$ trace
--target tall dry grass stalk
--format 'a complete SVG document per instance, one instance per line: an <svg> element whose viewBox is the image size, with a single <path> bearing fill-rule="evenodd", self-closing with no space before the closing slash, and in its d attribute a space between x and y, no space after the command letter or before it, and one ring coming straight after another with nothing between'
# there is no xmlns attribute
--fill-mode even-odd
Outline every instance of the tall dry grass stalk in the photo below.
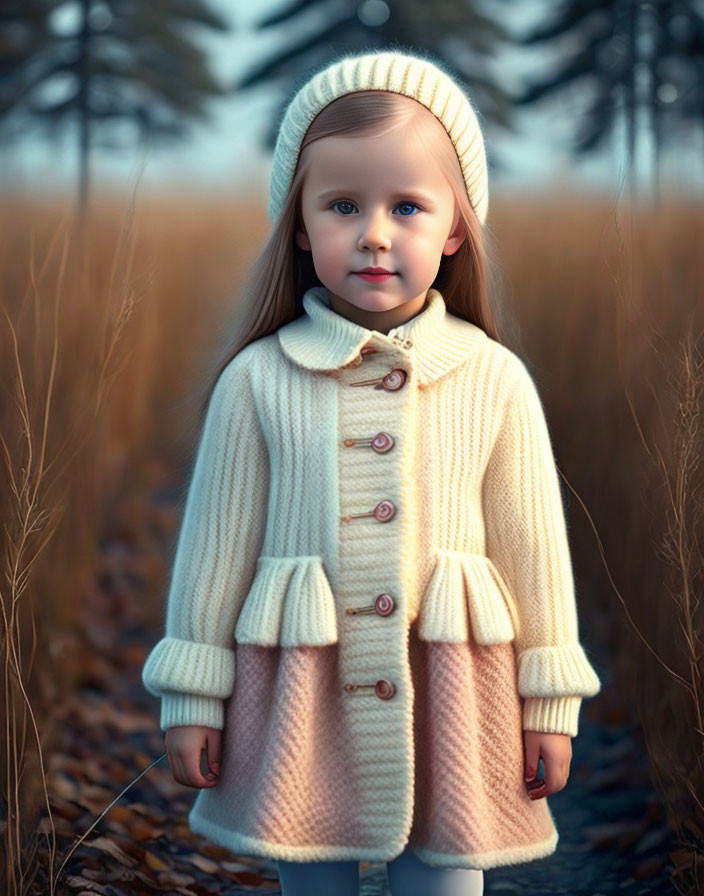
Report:
<svg viewBox="0 0 704 896"><path fill-rule="evenodd" d="M641 724L656 787L662 795L670 824L682 840L674 882L682 894L704 893L704 742L702 676L704 657L702 502L704 439L704 366L702 359L704 258L699 244L704 225L702 204L670 202L656 206L581 201L579 206L551 199L543 203L514 204L499 216L499 243L507 247L506 266L509 281L517 285L514 304L553 419L558 422L559 463L584 512L570 515L582 623L607 674L619 686L608 688L586 711L601 707L602 717Z"/></svg>
<svg viewBox="0 0 704 896"><path fill-rule="evenodd" d="M645 692L639 703L654 775L667 806L671 822L678 832L683 847L677 856L675 883L680 894L704 893L704 604L704 372L704 357L700 344L702 333L696 339L690 331L682 340L679 366L673 369L671 386L675 408L672 423L671 452L656 450L655 457L667 495L666 526L659 552L667 569L663 592L663 617L673 628L671 640L660 639L659 649L675 667L669 682ZM654 693L659 699L655 702L648 699Z"/></svg>
<svg viewBox="0 0 704 896"><path fill-rule="evenodd" d="M651 488L645 493L652 517L646 529L660 574L651 593L651 617L642 624L634 660L636 670L636 705L655 784L663 798L669 823L683 845L674 858L673 885L685 896L704 893L704 509L704 309L701 302L701 269L698 273L693 259L683 267L676 265L667 243L658 245L653 224L647 229L630 217L628 230L617 221L617 234L621 265L613 269L619 304L619 332L624 386ZM660 322L638 299L654 287L660 291L662 305L678 304L677 291L690 298L690 305L681 307L681 317ZM651 392L655 420L645 427L638 413L635 377ZM675 255L683 249L681 244L672 247Z"/></svg>
<svg viewBox="0 0 704 896"><path fill-rule="evenodd" d="M66 215L47 237L31 226L22 262L13 270L21 288L3 295L2 381L8 396L3 404L0 437L4 475L0 503L4 526L0 575L1 636L3 685L0 702L4 727L0 750L2 756L1 789L4 806L2 883L8 896L26 893L40 870L39 850L42 833L48 838L48 884L53 894L52 870L56 852L46 758L51 753L52 734L46 723L49 703L61 695L68 679L51 660L61 653L61 637L68 630L58 622L70 607L46 598L53 593L64 597L78 582L77 570L94 542L79 515L90 499L92 465L103 405L119 372L120 342L139 296L130 281L136 236L132 211L128 212L116 249L110 284L91 323L100 323L98 338L91 338L80 304L87 306L87 241L75 239L74 223ZM22 214L14 218L13 234L22 233ZM9 275L10 263L6 254L2 265ZM39 822L45 810L47 825ZM27 281L20 283L23 268Z"/></svg>

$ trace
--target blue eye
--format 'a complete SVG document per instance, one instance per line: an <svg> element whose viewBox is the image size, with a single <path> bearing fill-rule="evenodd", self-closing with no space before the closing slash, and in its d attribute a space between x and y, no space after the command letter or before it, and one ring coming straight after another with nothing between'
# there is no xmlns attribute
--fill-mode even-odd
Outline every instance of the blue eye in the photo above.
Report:
<svg viewBox="0 0 704 896"><path fill-rule="evenodd" d="M354 204L347 200L339 200L332 204L331 208L334 208L340 206L350 207L354 208ZM341 214L346 215L350 214L352 212L339 209Z"/></svg>
<svg viewBox="0 0 704 896"><path fill-rule="evenodd" d="M407 213L402 211L401 214L403 216L412 216L413 212L412 209L420 209L415 203L409 202L401 202L396 208L403 209L411 209L411 212Z"/></svg>

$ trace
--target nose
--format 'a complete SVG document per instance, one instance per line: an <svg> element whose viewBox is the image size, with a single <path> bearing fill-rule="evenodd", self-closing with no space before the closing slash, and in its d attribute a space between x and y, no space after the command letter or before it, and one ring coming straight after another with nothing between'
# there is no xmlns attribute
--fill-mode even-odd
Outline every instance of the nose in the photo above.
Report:
<svg viewBox="0 0 704 896"><path fill-rule="evenodd" d="M371 251L386 250L390 249L390 240L388 230L383 213L378 213L369 216L365 221L358 243L358 249Z"/></svg>

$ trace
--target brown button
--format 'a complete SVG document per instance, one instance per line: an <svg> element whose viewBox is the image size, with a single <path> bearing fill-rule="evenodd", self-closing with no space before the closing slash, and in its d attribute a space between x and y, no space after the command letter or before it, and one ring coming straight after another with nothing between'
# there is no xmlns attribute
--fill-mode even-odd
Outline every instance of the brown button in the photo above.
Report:
<svg viewBox="0 0 704 896"><path fill-rule="evenodd" d="M384 500L379 502L374 509L374 515L377 520L381 522L386 522L393 518L396 512L395 504L390 500Z"/></svg>
<svg viewBox="0 0 704 896"><path fill-rule="evenodd" d="M387 453L394 445L394 438L384 431L378 433L371 441L371 446L376 453Z"/></svg>
<svg viewBox="0 0 704 896"><path fill-rule="evenodd" d="M385 679L381 679L376 682L375 689L376 695L382 699L386 700L391 698L396 693L396 689L393 683Z"/></svg>
<svg viewBox="0 0 704 896"><path fill-rule="evenodd" d="M374 606L377 613L382 616L388 616L395 609L395 603L393 597L387 593L382 593L376 598Z"/></svg>
<svg viewBox="0 0 704 896"><path fill-rule="evenodd" d="M407 378L407 373L404 369L396 368L390 371L386 376L384 376L381 382L382 387L388 391L395 391L403 387Z"/></svg>

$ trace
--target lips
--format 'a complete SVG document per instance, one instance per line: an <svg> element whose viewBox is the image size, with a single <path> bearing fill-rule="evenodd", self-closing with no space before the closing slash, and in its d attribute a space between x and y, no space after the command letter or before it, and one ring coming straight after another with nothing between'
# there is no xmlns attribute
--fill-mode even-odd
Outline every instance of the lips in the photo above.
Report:
<svg viewBox="0 0 704 896"><path fill-rule="evenodd" d="M359 277L370 282L380 282L394 276L394 273L383 268L377 267L369 267L360 271L354 272Z"/></svg>

